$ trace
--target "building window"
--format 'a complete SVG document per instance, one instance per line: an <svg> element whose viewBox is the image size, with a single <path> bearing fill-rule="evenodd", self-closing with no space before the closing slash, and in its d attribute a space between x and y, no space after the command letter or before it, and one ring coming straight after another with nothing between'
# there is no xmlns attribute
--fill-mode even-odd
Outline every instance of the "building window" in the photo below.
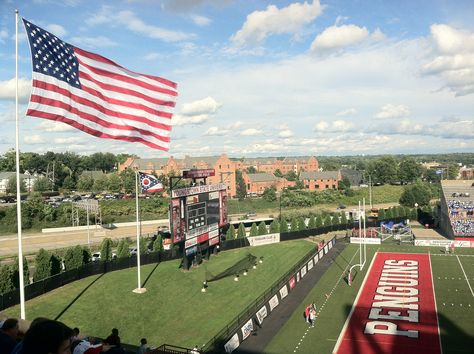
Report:
<svg viewBox="0 0 474 354"><path fill-rule="evenodd" d="M250 190L250 184L247 184L247 190Z"/></svg>
<svg viewBox="0 0 474 354"><path fill-rule="evenodd" d="M316 184L315 187L315 189L319 189L320 188L319 184Z"/></svg>
<svg viewBox="0 0 474 354"><path fill-rule="evenodd" d="M221 165L219 165L219 169L221 169Z"/></svg>
<svg viewBox="0 0 474 354"><path fill-rule="evenodd" d="M310 186L309 185L305 185L305 188L308 189L309 189Z"/></svg>
<svg viewBox="0 0 474 354"><path fill-rule="evenodd" d="M329 185L326 184L325 187L327 190L329 187Z"/></svg>

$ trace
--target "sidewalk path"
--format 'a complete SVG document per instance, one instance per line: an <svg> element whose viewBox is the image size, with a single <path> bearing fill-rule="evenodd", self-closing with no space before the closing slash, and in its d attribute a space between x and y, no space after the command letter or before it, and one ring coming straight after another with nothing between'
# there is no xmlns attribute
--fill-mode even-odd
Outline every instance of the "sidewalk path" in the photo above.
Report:
<svg viewBox="0 0 474 354"><path fill-rule="evenodd" d="M346 246L346 242L341 238L328 253L306 275L298 284L292 292L270 313L263 323L261 328L256 326L257 331L246 339L233 353L248 354L264 353L266 347L303 301L319 280Z"/></svg>

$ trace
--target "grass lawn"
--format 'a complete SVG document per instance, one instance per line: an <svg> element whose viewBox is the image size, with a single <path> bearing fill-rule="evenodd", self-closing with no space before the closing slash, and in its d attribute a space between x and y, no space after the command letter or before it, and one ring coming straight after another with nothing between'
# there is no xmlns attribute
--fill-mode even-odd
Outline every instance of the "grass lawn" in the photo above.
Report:
<svg viewBox="0 0 474 354"><path fill-rule="evenodd" d="M390 245L384 245L378 246L367 246L367 265L363 272L355 275L353 286L349 287L341 275L348 265L358 263L359 257L358 251L359 247L355 245L349 245L334 262L334 263L315 286L303 302L265 349L265 353L271 354L284 353L332 353L342 328L354 302L369 265L376 251L419 253L431 253L431 261L443 353L471 353L474 334L474 296L469 287L459 262L461 263L471 286L474 287L474 249L456 249L456 255L444 255L442 250L438 248ZM307 304L315 302L319 312L315 327L308 330L308 326L303 317L304 308ZM332 294L326 301L326 294Z"/></svg>
<svg viewBox="0 0 474 354"><path fill-rule="evenodd" d="M67 285L26 303L27 320L40 316L57 319L73 327L79 327L82 334L105 338L113 327L118 327L123 343L138 344L141 337L146 337L150 345L157 346L164 343L192 347L197 344L203 345L286 272L314 247L314 243L302 240L263 246L226 251L221 253L188 272L184 272L178 269L179 261L172 261L143 266L141 274L142 281L148 279L145 285L147 292L139 295L132 292L137 286L137 269L135 268L90 277ZM201 287L206 275L206 271L215 275L231 266L250 253L258 257L264 256L264 264L259 264L256 270L251 269L248 276L241 276L238 283L231 277L210 283L207 293L201 293ZM0 317L9 316L19 317L19 306L0 312Z"/></svg>

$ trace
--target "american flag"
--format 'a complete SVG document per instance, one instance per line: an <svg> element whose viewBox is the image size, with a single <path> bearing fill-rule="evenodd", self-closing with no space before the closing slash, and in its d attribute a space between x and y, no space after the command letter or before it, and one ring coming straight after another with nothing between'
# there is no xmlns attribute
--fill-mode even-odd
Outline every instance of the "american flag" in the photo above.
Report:
<svg viewBox="0 0 474 354"><path fill-rule="evenodd" d="M136 73L122 67L102 56L80 49L61 40L52 34L24 19L23 19L31 50L33 69L33 87L27 112L29 116L63 122L97 137L139 142L153 148L165 151L169 150L172 112L177 95L177 84L163 78Z"/></svg>
<svg viewBox="0 0 474 354"><path fill-rule="evenodd" d="M139 173L139 177L141 189L141 193L144 193L159 192L164 190L163 185L155 176L141 172L137 172Z"/></svg>

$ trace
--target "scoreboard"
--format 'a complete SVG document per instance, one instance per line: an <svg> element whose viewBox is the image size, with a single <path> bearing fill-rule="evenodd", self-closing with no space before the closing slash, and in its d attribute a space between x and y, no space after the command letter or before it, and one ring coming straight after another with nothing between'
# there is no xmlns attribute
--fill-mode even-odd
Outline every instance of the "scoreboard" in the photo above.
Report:
<svg viewBox="0 0 474 354"><path fill-rule="evenodd" d="M227 188L225 184L213 184L211 185L202 185L172 190L171 196L170 215L170 223L173 243L177 243L184 242L184 246L188 255L195 252L198 244L206 243L211 246L219 243L219 229L227 224Z"/></svg>

